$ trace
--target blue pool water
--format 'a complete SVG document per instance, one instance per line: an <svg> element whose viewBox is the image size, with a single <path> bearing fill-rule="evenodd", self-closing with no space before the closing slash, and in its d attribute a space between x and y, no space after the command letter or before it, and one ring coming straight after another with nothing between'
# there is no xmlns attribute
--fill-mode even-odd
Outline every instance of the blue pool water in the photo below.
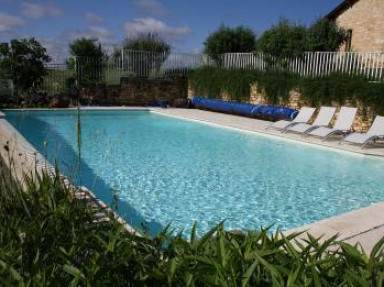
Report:
<svg viewBox="0 0 384 287"><path fill-rule="evenodd" d="M76 133L76 111L6 111L7 118L41 153L46 154L51 162L58 159L62 171L93 191L98 196L108 203L112 202L113 194L118 194L119 213L135 226L139 228L144 224L153 234L169 223L178 231L189 231L194 221L198 221L198 230L200 235L224 219L226 229L254 229L272 224L285 230L384 200L383 176L384 160L352 155L262 136L208 126L204 124L170 118L145 111L81 111L81 173L77 169L78 143Z"/></svg>

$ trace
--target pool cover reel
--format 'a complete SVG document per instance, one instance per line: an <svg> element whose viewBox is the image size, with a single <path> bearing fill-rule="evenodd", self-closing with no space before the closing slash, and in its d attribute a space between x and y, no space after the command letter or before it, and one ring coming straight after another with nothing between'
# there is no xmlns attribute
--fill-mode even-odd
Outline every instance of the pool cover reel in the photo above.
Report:
<svg viewBox="0 0 384 287"><path fill-rule="evenodd" d="M243 103L232 101L226 101L214 99L208 99L199 97L195 97L190 101L196 108L222 112L247 116L264 119L267 119L275 121L280 120L291 120L295 118L298 113L296 109L273 106L254 105L247 103Z"/></svg>

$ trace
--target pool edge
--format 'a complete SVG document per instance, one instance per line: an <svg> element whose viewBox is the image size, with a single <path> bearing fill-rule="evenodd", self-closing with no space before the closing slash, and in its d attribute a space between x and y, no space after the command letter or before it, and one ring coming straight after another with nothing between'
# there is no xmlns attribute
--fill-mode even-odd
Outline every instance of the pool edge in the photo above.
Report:
<svg viewBox="0 0 384 287"><path fill-rule="evenodd" d="M351 242L364 235L378 231L384 231L384 201L369 206L349 211L339 215L327 218L304 225L285 231L284 234L290 234L296 232L303 232L304 236L308 232L315 236L322 237L324 239L328 238L336 234L340 235L339 239ZM9 141L17 142L24 149L19 149L25 154L33 154L38 157L40 161L44 158L6 119L6 117L0 118L0 127L5 127L5 129L0 129L0 139L3 144ZM157 114L184 120L189 120L250 133L281 139L283 138L273 134L264 134L261 132L249 130L213 122L190 118L183 117L166 113L167 110L146 107L138 110L146 110ZM35 166L36 162L32 163L29 157L27 164L25 162L18 164L21 174L26 166ZM119 220L131 231L141 234L118 215ZM361 156L372 156L365 154L357 154L351 151L345 151L329 148L324 146L320 148L331 149L336 152L344 152ZM110 208L90 191L84 188L93 198L101 203L105 207ZM366 250L372 250L372 241L365 245ZM134 110L132 109L116 109L110 108L106 110ZM310 143L300 142L300 143L314 146L314 144ZM105 110L103 107L90 110ZM0 155L4 158L3 151L1 151ZM291 141L296 141L293 139L285 139ZM4 136L5 131L9 134ZM364 242L359 241L364 246ZM378 158L376 155L372 157ZM35 156L34 161L37 161Z"/></svg>
<svg viewBox="0 0 384 287"><path fill-rule="evenodd" d="M48 171L48 175L54 175L55 169L53 165L46 161L43 155L35 149L32 144L23 137L7 120L5 115L0 112L0 142L3 147L7 146L7 148L1 148L0 153L1 161L8 169L12 171L12 180L19 183L23 186L26 173L34 177L44 171ZM105 203L101 200L91 191L87 188L82 186L77 187L73 185L76 197L82 192L88 195L89 199L99 207L105 210L113 215L119 223L123 225L125 231L129 233L141 236L141 233L114 211ZM65 182L69 184L68 178L61 174L59 175L65 177ZM7 160L7 158L12 158L12 160Z"/></svg>

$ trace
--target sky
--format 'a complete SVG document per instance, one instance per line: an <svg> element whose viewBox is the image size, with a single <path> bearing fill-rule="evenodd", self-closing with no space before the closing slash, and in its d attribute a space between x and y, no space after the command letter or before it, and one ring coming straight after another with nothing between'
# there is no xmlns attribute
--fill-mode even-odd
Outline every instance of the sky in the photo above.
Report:
<svg viewBox="0 0 384 287"><path fill-rule="evenodd" d="M51 55L56 56L67 52L68 43L79 37L88 37L97 38L108 50L117 44L121 44L126 37L133 36L140 32L154 31L160 34L171 42L173 51L182 52L200 52L203 48L204 39L222 24L229 26L243 25L253 29L258 37L267 29L283 17L304 25L309 25L318 18L325 15L339 4L342 0L61 0L22 1L16 0L0 0L0 42L8 41L13 38L34 37L41 41Z"/></svg>

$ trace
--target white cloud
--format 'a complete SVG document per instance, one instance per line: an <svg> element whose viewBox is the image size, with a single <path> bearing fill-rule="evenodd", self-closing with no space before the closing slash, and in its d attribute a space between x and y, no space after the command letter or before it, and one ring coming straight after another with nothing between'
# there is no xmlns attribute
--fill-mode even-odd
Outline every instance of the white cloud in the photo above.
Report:
<svg viewBox="0 0 384 287"><path fill-rule="evenodd" d="M165 16L169 14L168 12L160 2L156 0L135 0L135 4L137 8L141 11L146 14L161 16Z"/></svg>
<svg viewBox="0 0 384 287"><path fill-rule="evenodd" d="M162 21L151 18L137 18L132 21L124 23L124 31L127 36L134 36L138 34L143 33L153 32L158 34L166 39L170 41L176 41L181 40L187 36L190 32L190 27L186 26L173 27L168 25Z"/></svg>
<svg viewBox="0 0 384 287"><path fill-rule="evenodd" d="M110 43L114 41L114 32L104 27L96 26L91 26L86 29L82 30L69 30L63 33L61 37L62 41L67 41L69 42L82 37L87 38L96 38L101 43Z"/></svg>
<svg viewBox="0 0 384 287"><path fill-rule="evenodd" d="M68 44L66 43L56 41L58 40L44 39L39 39L40 43L46 48L47 52L47 53L51 58L51 63L54 64L61 64L65 63L65 60L68 56Z"/></svg>
<svg viewBox="0 0 384 287"><path fill-rule="evenodd" d="M29 18L39 19L40 18L51 17L63 15L63 11L60 9L56 7L51 4L44 5L35 3L27 2L23 2L21 5L22 11L21 9L21 13L25 16Z"/></svg>
<svg viewBox="0 0 384 287"><path fill-rule="evenodd" d="M26 23L22 18L18 17L5 13L0 12L0 33L8 33L12 32L14 28L22 26L26 24Z"/></svg>
<svg viewBox="0 0 384 287"><path fill-rule="evenodd" d="M96 26L90 26L88 30L89 30L89 34L94 35L95 37L107 39L108 37L108 39L114 36L114 32L104 27Z"/></svg>
<svg viewBox="0 0 384 287"><path fill-rule="evenodd" d="M104 19L100 16L94 13L90 12L86 12L85 14L84 12L84 17L87 22L91 24L100 24L104 22Z"/></svg>

